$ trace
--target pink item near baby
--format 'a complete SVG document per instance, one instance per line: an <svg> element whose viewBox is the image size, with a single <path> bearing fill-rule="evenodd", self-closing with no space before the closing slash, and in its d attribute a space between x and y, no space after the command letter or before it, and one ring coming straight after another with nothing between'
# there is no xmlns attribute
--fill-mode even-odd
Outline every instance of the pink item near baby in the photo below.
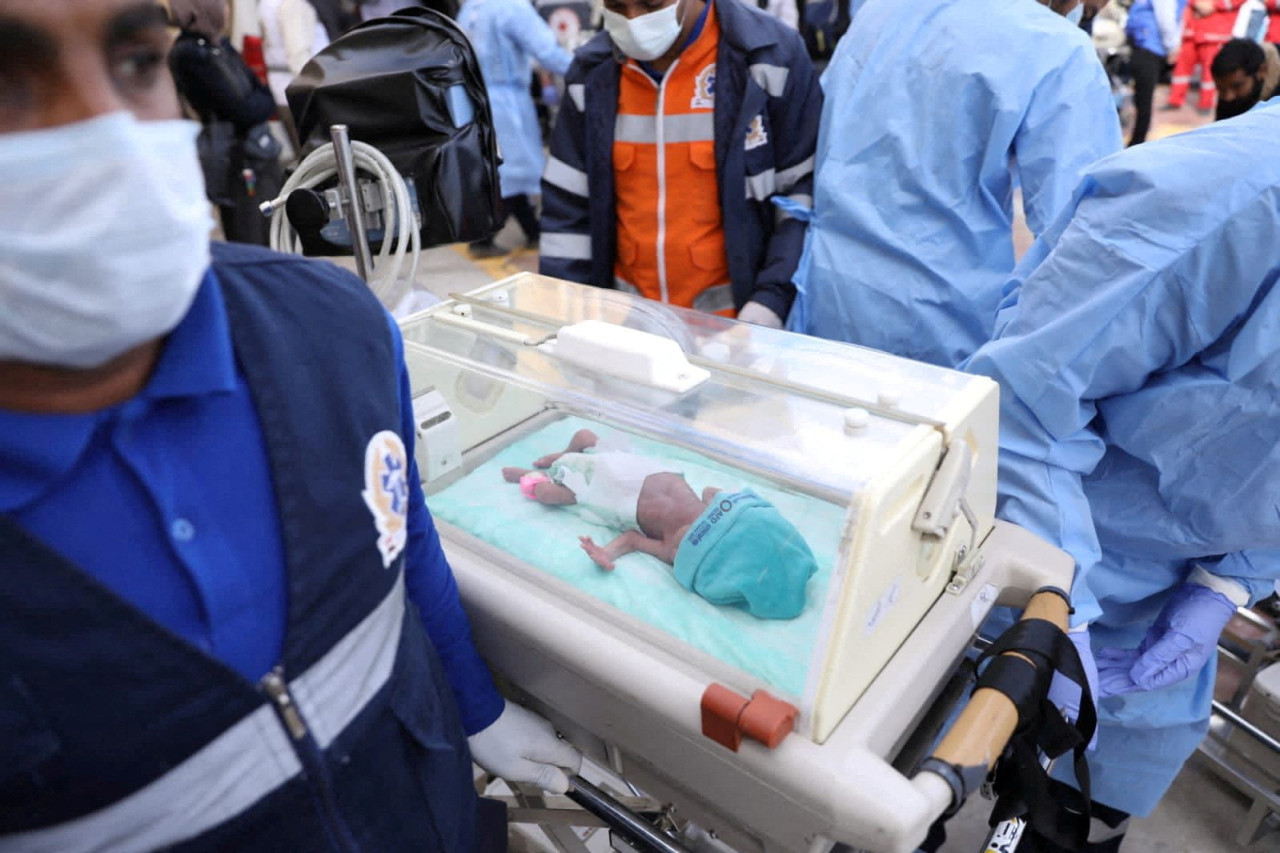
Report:
<svg viewBox="0 0 1280 853"><path fill-rule="evenodd" d="M540 472L531 472L522 476L519 481L520 492L526 497L532 500L537 500L536 496L535 489L538 484L550 482L550 478L546 473Z"/></svg>

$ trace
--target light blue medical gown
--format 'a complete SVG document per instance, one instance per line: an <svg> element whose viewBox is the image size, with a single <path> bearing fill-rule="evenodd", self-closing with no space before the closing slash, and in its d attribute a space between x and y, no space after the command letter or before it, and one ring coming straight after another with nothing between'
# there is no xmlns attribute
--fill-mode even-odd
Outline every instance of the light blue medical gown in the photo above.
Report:
<svg viewBox="0 0 1280 853"><path fill-rule="evenodd" d="M552 73L563 75L571 64L572 54L560 47L553 33L528 0L466 0L458 16L458 22L472 41L484 76L503 162L499 170L502 197L540 193L540 180L545 163L541 133L530 89L530 77L534 61Z"/></svg>
<svg viewBox="0 0 1280 853"><path fill-rule="evenodd" d="M822 80L825 98L816 162L814 218L803 258L794 279L800 293L787 325L793 330L863 345L952 368L990 338L1001 289L1016 265L1012 236L1014 173L1020 179L1029 228L1038 235L1070 198L1086 166L1123 146L1109 83L1087 35L1034 0L866 0L840 44Z"/></svg>
<svg viewBox="0 0 1280 853"><path fill-rule="evenodd" d="M1088 171L1070 205L1029 252L1006 289L997 321L997 339L977 352L966 368L1001 382L1000 514L1060 545L1077 558L1074 622L1092 621L1093 647L1136 648L1168 598L1197 563L1248 588L1254 601L1268 594L1280 572L1280 278L1280 158L1258 156L1280 135L1280 100L1239 118L1136 148L1103 160ZM1095 800L1143 816L1152 810L1207 729L1215 669L1213 659L1197 676L1162 690L1102 700L1098 748L1089 754Z"/></svg>

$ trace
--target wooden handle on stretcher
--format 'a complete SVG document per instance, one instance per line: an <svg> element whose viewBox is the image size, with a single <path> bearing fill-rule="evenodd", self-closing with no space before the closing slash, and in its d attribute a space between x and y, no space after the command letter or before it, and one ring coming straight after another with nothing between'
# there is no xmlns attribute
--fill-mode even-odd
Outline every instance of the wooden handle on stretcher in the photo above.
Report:
<svg viewBox="0 0 1280 853"><path fill-rule="evenodd" d="M1002 753L1018 724L1018 710L1014 703L1004 694L989 688L979 688L974 694L956 722L934 752L933 758L952 766L966 768L981 766L988 771ZM1034 595L1025 610L1022 619L1041 619L1051 622L1064 631L1068 628L1069 605L1060 593L1044 591ZM1023 658L1015 652L1005 652Z"/></svg>

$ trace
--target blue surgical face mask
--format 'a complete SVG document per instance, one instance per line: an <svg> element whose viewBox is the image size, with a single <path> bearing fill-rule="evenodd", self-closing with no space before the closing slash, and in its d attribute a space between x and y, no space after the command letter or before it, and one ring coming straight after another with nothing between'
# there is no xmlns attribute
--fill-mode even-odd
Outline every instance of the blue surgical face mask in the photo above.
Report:
<svg viewBox="0 0 1280 853"><path fill-rule="evenodd" d="M1074 26L1079 27L1083 18L1084 6L1083 0L1080 0L1074 8L1070 12L1066 13L1065 18Z"/></svg>
<svg viewBox="0 0 1280 853"><path fill-rule="evenodd" d="M67 126L0 135L0 334L0 360L79 369L93 368L174 329L191 305L209 262L209 235L212 223L195 146L199 125L184 121L142 122L121 111Z"/></svg>

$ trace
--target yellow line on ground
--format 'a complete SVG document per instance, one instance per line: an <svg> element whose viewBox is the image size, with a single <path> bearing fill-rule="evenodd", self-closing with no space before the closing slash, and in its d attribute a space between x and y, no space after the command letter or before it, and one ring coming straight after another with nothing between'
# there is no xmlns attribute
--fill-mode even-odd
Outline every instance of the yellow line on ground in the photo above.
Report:
<svg viewBox="0 0 1280 853"><path fill-rule="evenodd" d="M525 249L516 250L506 255L490 258L475 258L471 256L465 244L457 244L451 247L454 251L478 268L495 281L503 279L522 272L537 272L539 256L537 250Z"/></svg>

